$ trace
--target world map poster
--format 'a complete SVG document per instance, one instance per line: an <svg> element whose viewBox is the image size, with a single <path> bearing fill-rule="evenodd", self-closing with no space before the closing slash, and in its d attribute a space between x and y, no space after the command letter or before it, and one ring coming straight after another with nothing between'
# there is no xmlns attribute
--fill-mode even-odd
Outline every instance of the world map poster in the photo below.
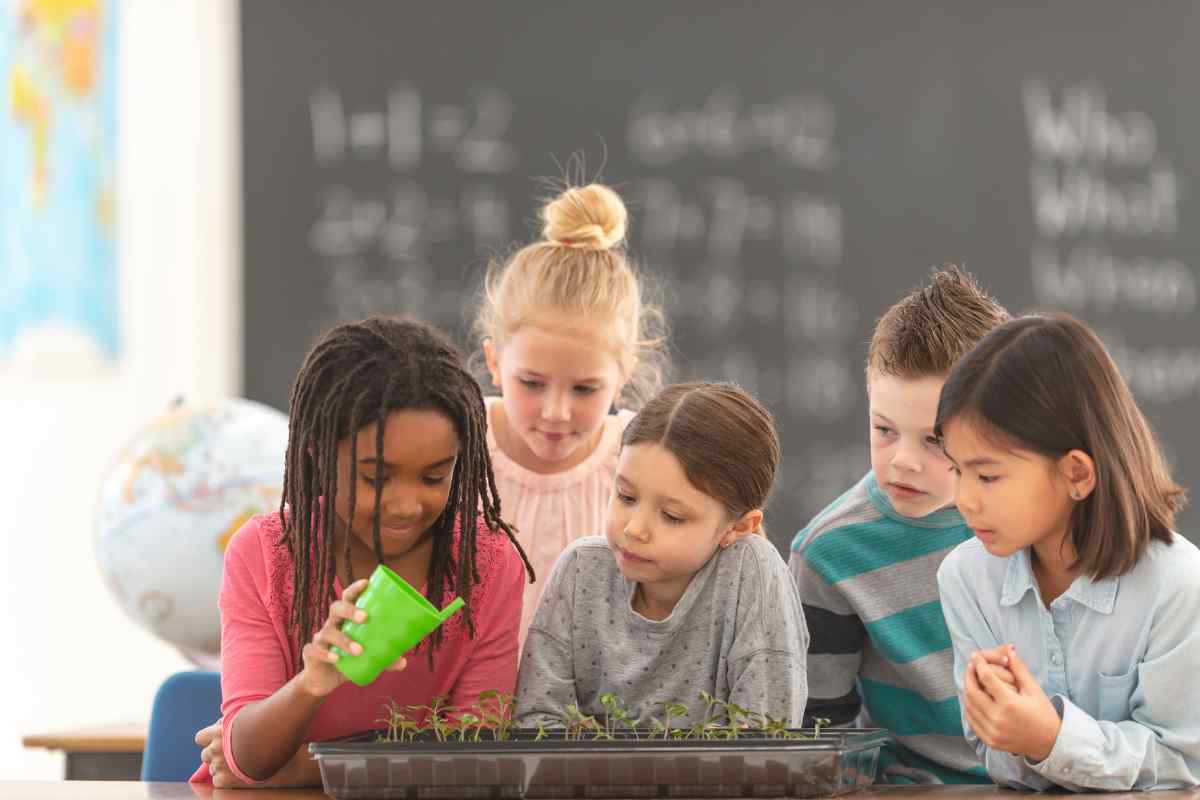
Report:
<svg viewBox="0 0 1200 800"><path fill-rule="evenodd" d="M0 368L58 362L99 368L114 363L119 353L118 279L115 255L116 103L116 9L114 0L0 0L0 73L6 90L0 115Z"/></svg>

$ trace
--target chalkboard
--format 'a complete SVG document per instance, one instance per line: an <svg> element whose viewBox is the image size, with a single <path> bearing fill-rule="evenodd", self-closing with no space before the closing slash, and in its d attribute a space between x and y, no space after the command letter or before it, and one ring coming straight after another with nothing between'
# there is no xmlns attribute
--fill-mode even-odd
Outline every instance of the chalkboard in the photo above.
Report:
<svg viewBox="0 0 1200 800"><path fill-rule="evenodd" d="M942 262L961 262L1013 311L1052 307L1069 310L1100 330L1168 448L1177 479L1191 485L1200 475L1200 315L1197 311L1197 267L1200 263L1200 111L1194 86L1200 67L1200 6L1187 0L1135 5L1068 0L1048 4L775 2L744 4L690 0L589 3L355 2L252 0L241 7L244 217L245 393L282 409L304 354L322 328L375 311L414 313L454 332L466 347L473 297L489 258L537 236L536 213L545 190L535 179L561 176L560 163L579 150L627 198L632 214L631 249L645 270L657 278L672 328L676 376L734 379L758 393L778 415L785 459L767 525L781 549L811 516L861 476L869 464L862 363L874 320ZM1178 528L1195 539L1200 516L1187 511Z"/></svg>

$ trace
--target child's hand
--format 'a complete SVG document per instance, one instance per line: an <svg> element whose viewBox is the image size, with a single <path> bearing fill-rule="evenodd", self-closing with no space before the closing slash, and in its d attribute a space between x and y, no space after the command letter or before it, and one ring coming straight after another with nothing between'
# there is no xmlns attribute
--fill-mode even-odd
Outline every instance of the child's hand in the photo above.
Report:
<svg viewBox="0 0 1200 800"><path fill-rule="evenodd" d="M225 760L223 751L222 720L218 719L215 723L197 732L195 736L195 743L202 748L201 760L208 765L214 788L222 789L227 788L242 788L246 785L237 778L229 768Z"/></svg>
<svg viewBox="0 0 1200 800"><path fill-rule="evenodd" d="M311 785L313 781L304 774L305 766L311 766L311 759L307 752L307 745L303 745L294 757L272 777L259 783L249 784L240 780L228 766L223 749L222 720L218 719L215 723L197 732L195 736L195 743L202 748L201 760L208 765L213 787L219 789L272 788Z"/></svg>
<svg viewBox="0 0 1200 800"><path fill-rule="evenodd" d="M1015 652L1015 648L1011 645L1003 645L989 650L981 650L972 654L982 657L997 677L1012 686L1016 687L1016 680L1012 672L1009 668L1009 656Z"/></svg>
<svg viewBox="0 0 1200 800"><path fill-rule="evenodd" d="M299 677L301 686L315 697L325 697L346 681L345 677L334 665L339 657L330 647L335 646L352 655L360 655L363 650L362 645L354 641L341 631L341 625L347 619L361 624L367 620L367 612L354 606L354 602L367 586L369 580L364 578L355 582L345 589L340 600L334 601L331 605L328 617L323 627L313 636L313 640L304 646L303 653L304 669ZM402 657L387 668L391 670L403 670L406 666L406 660Z"/></svg>
<svg viewBox="0 0 1200 800"><path fill-rule="evenodd" d="M1025 756L1036 762L1044 760L1051 752L1061 726L1061 721L1055 708L1013 648L1009 648L1007 669L1016 681L1011 685L997 676L997 668L978 653L973 654L965 674L964 711L973 731L990 748Z"/></svg>

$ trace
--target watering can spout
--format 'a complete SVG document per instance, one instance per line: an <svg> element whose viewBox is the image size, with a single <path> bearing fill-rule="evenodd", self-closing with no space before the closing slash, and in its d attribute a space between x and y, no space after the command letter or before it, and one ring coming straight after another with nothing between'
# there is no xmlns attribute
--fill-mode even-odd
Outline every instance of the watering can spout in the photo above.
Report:
<svg viewBox="0 0 1200 800"><path fill-rule="evenodd" d="M443 623L464 606L464 600L460 597L456 597L453 601L442 610L439 614L441 620Z"/></svg>

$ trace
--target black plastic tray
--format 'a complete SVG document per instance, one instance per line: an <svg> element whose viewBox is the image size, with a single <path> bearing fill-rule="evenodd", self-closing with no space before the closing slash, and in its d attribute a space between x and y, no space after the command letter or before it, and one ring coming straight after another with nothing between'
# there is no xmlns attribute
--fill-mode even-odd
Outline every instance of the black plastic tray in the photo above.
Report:
<svg viewBox="0 0 1200 800"><path fill-rule="evenodd" d="M401 798L412 800L538 798L712 798L827 797L846 793L874 783L880 746L889 739L886 731L875 729L825 729L817 739L770 739L757 732L742 733L737 740L673 740L620 737L610 740L567 741L560 732L542 741L532 741L533 732L519 731L518 741L384 742L375 731L337 742L312 743L309 748L320 764L325 793L336 799Z"/></svg>

